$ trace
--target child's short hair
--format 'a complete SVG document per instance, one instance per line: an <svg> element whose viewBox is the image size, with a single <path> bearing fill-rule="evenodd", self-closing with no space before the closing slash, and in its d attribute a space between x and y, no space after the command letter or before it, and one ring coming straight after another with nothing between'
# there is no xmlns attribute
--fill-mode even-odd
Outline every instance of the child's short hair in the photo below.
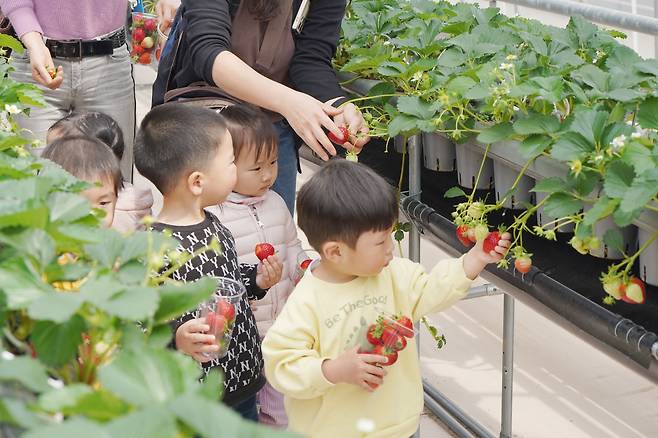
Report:
<svg viewBox="0 0 658 438"><path fill-rule="evenodd" d="M221 113L224 117L226 121L228 130L231 134L233 142L234 154L237 159L242 151L248 147L255 148L257 161L264 153L266 157L276 152L278 141L278 135L270 118L262 111L259 108L249 104L237 104L225 108Z"/></svg>
<svg viewBox="0 0 658 438"><path fill-rule="evenodd" d="M227 128L223 116L209 109L176 103L170 103L156 106L143 119L134 144L135 163L139 172L153 183L161 193L166 194L170 192L184 173L205 168L218 151L218 146L226 134Z"/></svg>
<svg viewBox="0 0 658 438"><path fill-rule="evenodd" d="M358 239L364 232L386 230L394 225L398 217L398 202L394 189L382 177L366 166L340 159L333 159L315 174L300 189L297 200L298 225L306 235L310 244L319 252L324 243L334 240L346 243L350 248L354 248Z"/></svg>
<svg viewBox="0 0 658 438"><path fill-rule="evenodd" d="M122 184L122 177L118 159L106 144L96 138L81 136L67 137L56 140L46 147L41 157L49 159L80 180L92 181L96 179L105 180L111 182L117 195Z"/></svg>
<svg viewBox="0 0 658 438"><path fill-rule="evenodd" d="M87 112L85 113L73 113L59 120L49 128L49 132L54 134L59 138L74 136L85 136L98 139L110 147L118 159L122 159L125 147L123 133L119 125L113 118L106 114L99 112Z"/></svg>

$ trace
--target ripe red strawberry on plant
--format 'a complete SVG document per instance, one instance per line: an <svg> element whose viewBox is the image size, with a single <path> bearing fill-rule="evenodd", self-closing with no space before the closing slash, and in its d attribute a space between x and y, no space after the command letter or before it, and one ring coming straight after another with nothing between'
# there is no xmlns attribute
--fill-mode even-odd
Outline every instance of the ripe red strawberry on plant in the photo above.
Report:
<svg viewBox="0 0 658 438"><path fill-rule="evenodd" d="M332 132L328 132L328 137L330 141L339 145L343 145L345 143L349 140L349 132L346 126L340 126L339 128L343 137L339 138Z"/></svg>
<svg viewBox="0 0 658 438"><path fill-rule="evenodd" d="M275 250L273 246L269 243L260 243L256 245L255 250L255 254L259 260L263 261L266 258L275 254Z"/></svg>
<svg viewBox="0 0 658 438"><path fill-rule="evenodd" d="M636 277L631 277L627 284L622 285L621 289L623 294L621 299L625 302L632 304L644 304L646 297L646 292L644 283Z"/></svg>
<svg viewBox="0 0 658 438"><path fill-rule="evenodd" d="M487 253L487 254L491 252L492 251L494 251L500 240L500 233L497 231L493 231L488 234L483 243L483 251Z"/></svg>
<svg viewBox="0 0 658 438"><path fill-rule="evenodd" d="M466 225L459 225L456 230L456 233L457 237L462 244L467 247L471 246L473 242L470 239L468 235L469 229L470 228Z"/></svg>

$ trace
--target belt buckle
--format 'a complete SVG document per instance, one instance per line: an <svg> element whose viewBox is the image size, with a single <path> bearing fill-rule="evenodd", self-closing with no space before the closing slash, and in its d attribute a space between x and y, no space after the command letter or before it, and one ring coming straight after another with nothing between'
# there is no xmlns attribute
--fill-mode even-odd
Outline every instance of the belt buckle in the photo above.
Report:
<svg viewBox="0 0 658 438"><path fill-rule="evenodd" d="M77 41L79 52L77 59L81 63L83 58L82 41L83 43L82 39L75 40Z"/></svg>

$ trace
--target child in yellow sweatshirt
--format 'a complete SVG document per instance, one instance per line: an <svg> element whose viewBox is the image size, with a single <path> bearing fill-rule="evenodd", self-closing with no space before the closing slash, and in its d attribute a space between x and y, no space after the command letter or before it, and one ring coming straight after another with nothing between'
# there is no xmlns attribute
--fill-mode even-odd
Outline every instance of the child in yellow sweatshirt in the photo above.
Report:
<svg viewBox="0 0 658 438"><path fill-rule="evenodd" d="M298 223L321 258L312 264L291 295L262 344L266 376L272 386L284 394L290 429L305 436L343 438L362 436L399 438L411 436L417 429L423 405L423 393L415 340L411 338L394 363L386 366L387 356L362 352L361 345L368 327L383 313L409 316L414 322L426 315L446 308L464 296L472 282L488 263L499 262L510 245L508 233L504 233L493 251L485 254L481 241L461 258L442 261L428 274L420 264L393 256L392 228L398 217L397 198L390 185L368 167L343 160L332 160L309 180L300 190L297 201ZM366 431L359 424L368 424Z"/></svg>

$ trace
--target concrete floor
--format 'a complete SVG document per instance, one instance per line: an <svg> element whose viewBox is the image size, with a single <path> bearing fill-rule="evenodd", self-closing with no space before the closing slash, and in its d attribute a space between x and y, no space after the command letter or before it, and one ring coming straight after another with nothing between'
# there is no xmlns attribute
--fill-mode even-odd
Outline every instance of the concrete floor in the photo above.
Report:
<svg viewBox="0 0 658 438"><path fill-rule="evenodd" d="M513 437L534 438L658 437L658 387L518 301L516 311ZM442 392L497 436L500 431L502 317L502 295L460 302L445 312L429 316L432 323L444 331L448 342L443 349L437 350L425 330L421 334L421 363L423 374ZM150 85L154 77L153 70L139 66L135 69L137 97L137 112L139 121L150 107ZM430 415L424 415L421 424L421 437L447 437L452 435ZM423 240L421 244L421 261L428 269L447 255L431 243ZM298 179L298 187L311 175L316 167L309 163L303 163L303 172ZM136 184L151 184L137 175ZM161 198L156 191L156 212Z"/></svg>

